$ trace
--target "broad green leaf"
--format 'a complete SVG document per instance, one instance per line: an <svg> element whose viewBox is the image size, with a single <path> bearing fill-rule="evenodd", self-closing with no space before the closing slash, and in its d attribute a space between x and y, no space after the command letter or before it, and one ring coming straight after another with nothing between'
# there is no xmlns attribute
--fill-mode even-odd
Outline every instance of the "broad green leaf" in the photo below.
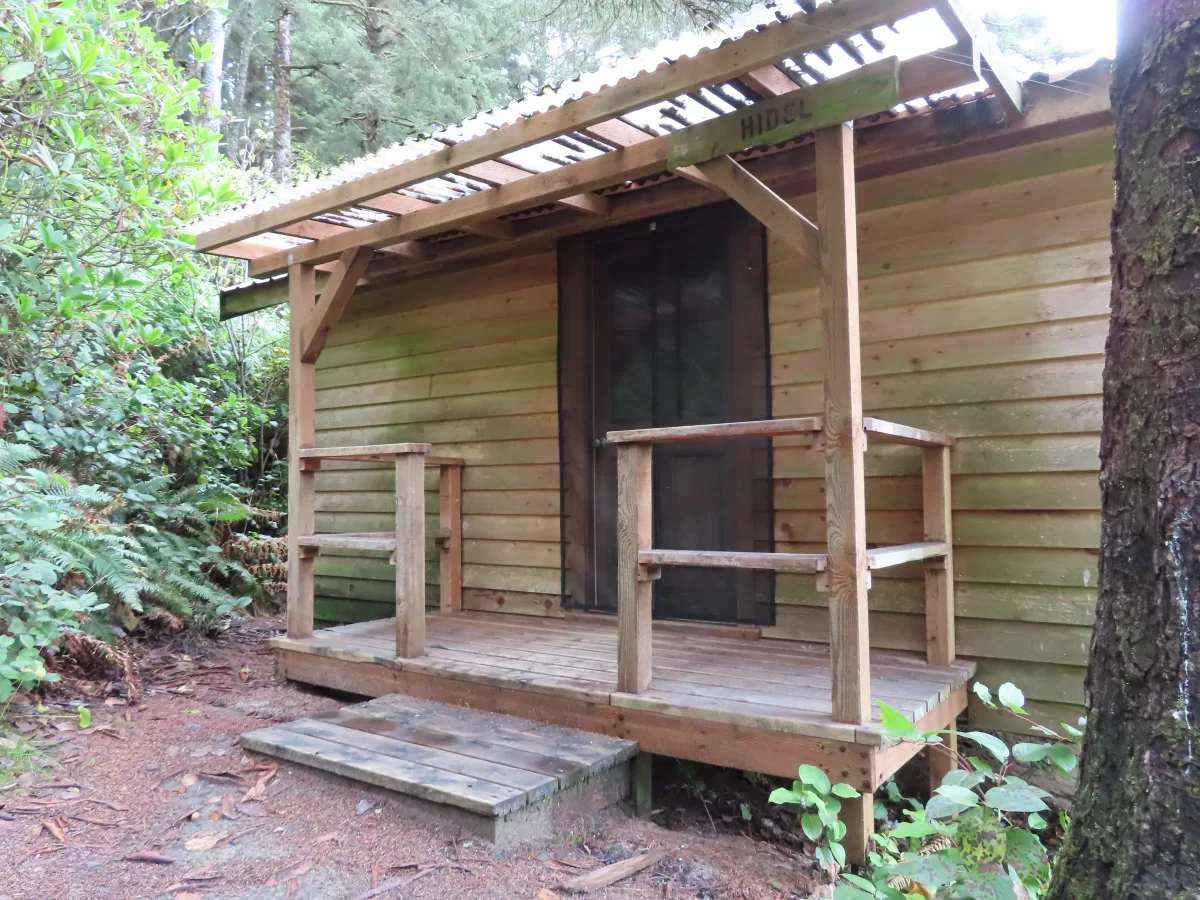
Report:
<svg viewBox="0 0 1200 900"><path fill-rule="evenodd" d="M844 872L840 874L842 878L852 884L872 894L874 893L874 885L869 879L850 873Z"/></svg>
<svg viewBox="0 0 1200 900"><path fill-rule="evenodd" d="M1021 875L1031 875L1039 871L1048 864L1047 853L1037 836L1024 828L1012 827L1006 830L1006 848L1003 861L1006 866L1010 866Z"/></svg>
<svg viewBox="0 0 1200 900"><path fill-rule="evenodd" d="M1027 821L1030 828L1036 830L1040 830L1046 827L1047 823L1044 817L1037 813L1032 813L1027 816Z"/></svg>
<svg viewBox="0 0 1200 900"><path fill-rule="evenodd" d="M6 64L0 71L0 82L7 82L16 81L24 78L31 74L35 69L35 62L27 60L19 60Z"/></svg>
<svg viewBox="0 0 1200 900"><path fill-rule="evenodd" d="M947 773L942 782L942 786L951 785L955 785L967 788L974 788L985 781L985 776L976 772L971 772L961 769L954 769Z"/></svg>
<svg viewBox="0 0 1200 900"><path fill-rule="evenodd" d="M821 794L828 794L830 791L831 783L829 778L824 771L815 766L804 764L799 767L799 779L806 785L814 789Z"/></svg>
<svg viewBox="0 0 1200 900"><path fill-rule="evenodd" d="M929 819L937 819L948 818L958 814L974 806L979 802L977 797L974 803L963 802L940 794L935 794L930 800L926 807L926 813Z"/></svg>
<svg viewBox="0 0 1200 900"><path fill-rule="evenodd" d="M824 832L824 826L819 816L813 813L804 813L800 818L800 822L802 830L806 837L811 841L816 842L820 840Z"/></svg>
<svg viewBox="0 0 1200 900"><path fill-rule="evenodd" d="M79 727L82 729L88 728L92 719L91 711L85 706L78 706Z"/></svg>
<svg viewBox="0 0 1200 900"><path fill-rule="evenodd" d="M839 885L834 889L833 900L865 900L870 900L874 897L874 893L867 893L856 887L848 885Z"/></svg>
<svg viewBox="0 0 1200 900"><path fill-rule="evenodd" d="M977 807L962 814L958 821L957 841L960 854L965 865L971 870L983 863L1000 863L1005 857L1007 835L995 813L983 807Z"/></svg>
<svg viewBox="0 0 1200 900"><path fill-rule="evenodd" d="M972 806L978 803L979 799L975 792L966 787L960 785L944 783L936 789L936 795L951 799L966 806Z"/></svg>
<svg viewBox="0 0 1200 900"><path fill-rule="evenodd" d="M1078 757L1074 747L1065 743L1052 744L1049 756L1052 762L1065 773L1069 773L1075 769L1078 763Z"/></svg>
<svg viewBox="0 0 1200 900"><path fill-rule="evenodd" d="M839 867L844 867L846 864L846 852L844 846L840 843L832 840L829 845L829 849L833 856Z"/></svg>
<svg viewBox="0 0 1200 900"><path fill-rule="evenodd" d="M837 797L848 799L859 797L860 793L851 786L844 783L833 784L830 792Z"/></svg>
<svg viewBox="0 0 1200 900"><path fill-rule="evenodd" d="M937 833L937 828L928 822L909 822L907 823L901 823L887 832L888 835L895 838L923 838Z"/></svg>
<svg viewBox="0 0 1200 900"><path fill-rule="evenodd" d="M1024 742L1013 745L1012 749L1012 753L1015 758L1022 762L1039 762L1047 758L1053 745L1045 743L1031 743Z"/></svg>
<svg viewBox="0 0 1200 900"><path fill-rule="evenodd" d="M795 791L785 788L776 788L769 796L769 802L773 804L798 804L802 802L802 796Z"/></svg>
<svg viewBox="0 0 1200 900"><path fill-rule="evenodd" d="M1021 714L1025 714L1024 706L1025 702L1025 698L1022 692L1011 683L1007 682L1000 686L997 697L1000 703Z"/></svg>
<svg viewBox="0 0 1200 900"><path fill-rule="evenodd" d="M990 689L980 681L973 684L973 690L977 697L986 705L994 708L995 706Z"/></svg>
<svg viewBox="0 0 1200 900"><path fill-rule="evenodd" d="M1024 785L1006 784L992 788L985 793L984 804L991 808L1005 812L1028 813L1040 812L1049 808L1035 791Z"/></svg>
<svg viewBox="0 0 1200 900"><path fill-rule="evenodd" d="M961 732L959 736L973 741L986 749L1001 763L1007 762L1010 754L1007 746L1003 740L989 733L980 731Z"/></svg>
<svg viewBox="0 0 1200 900"><path fill-rule="evenodd" d="M895 736L913 740L920 740L922 735L907 717L881 700L875 700L880 712L880 717L885 731L891 733Z"/></svg>
<svg viewBox="0 0 1200 900"><path fill-rule="evenodd" d="M1014 886L1010 877L1003 873L974 873L968 872L961 880L959 887L962 895L978 900L1016 900L1016 894Z"/></svg>
<svg viewBox="0 0 1200 900"><path fill-rule="evenodd" d="M976 771L987 776L993 775L995 771L991 764L979 757L973 755L967 757L968 761Z"/></svg>

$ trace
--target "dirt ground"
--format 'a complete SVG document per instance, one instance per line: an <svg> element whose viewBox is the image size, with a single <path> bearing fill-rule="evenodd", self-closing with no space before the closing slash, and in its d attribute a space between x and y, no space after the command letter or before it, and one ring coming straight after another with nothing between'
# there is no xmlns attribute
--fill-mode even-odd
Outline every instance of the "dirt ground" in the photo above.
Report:
<svg viewBox="0 0 1200 900"><path fill-rule="evenodd" d="M656 817L670 828L632 817L628 809L614 809L588 834L565 834L556 846L500 853L465 835L411 821L378 790L285 763L251 758L237 746L241 732L339 707L349 699L317 693L278 679L266 641L276 623L257 620L239 623L224 637L184 653L177 644L160 647L143 655L141 698L127 701L114 686L87 701L93 720L85 728L67 703L48 705L45 712L14 704L7 717L54 762L49 768L27 773L0 790L0 898L222 900L327 898L334 900L469 898L480 900L557 900L563 879L644 850L666 851L660 864L586 896L600 900L644 898L737 898L756 900L830 896L810 855L783 842L769 843L751 836L748 807L735 802L745 816L724 814L698 792L695 770L683 766L681 779L656 778Z"/></svg>

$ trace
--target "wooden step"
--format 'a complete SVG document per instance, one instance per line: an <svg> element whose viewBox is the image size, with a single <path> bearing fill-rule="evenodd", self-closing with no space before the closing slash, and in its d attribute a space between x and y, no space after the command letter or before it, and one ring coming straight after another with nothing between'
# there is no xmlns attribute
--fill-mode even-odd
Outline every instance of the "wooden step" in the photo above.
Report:
<svg viewBox="0 0 1200 900"><path fill-rule="evenodd" d="M450 807L485 820L503 820L569 789L577 792L587 781L624 766L638 751L636 742L438 703L393 695L317 716L246 733L240 740L243 748L383 788L420 801ZM484 822L483 836L496 840Z"/></svg>

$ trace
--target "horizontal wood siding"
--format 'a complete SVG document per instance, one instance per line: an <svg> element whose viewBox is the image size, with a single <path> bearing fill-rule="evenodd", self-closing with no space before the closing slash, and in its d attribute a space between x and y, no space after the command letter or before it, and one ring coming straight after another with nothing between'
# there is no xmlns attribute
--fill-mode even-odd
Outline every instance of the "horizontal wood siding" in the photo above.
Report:
<svg viewBox="0 0 1200 900"><path fill-rule="evenodd" d="M1109 217L1112 203L1111 132L1097 131L865 183L859 189L863 391L866 414L955 434L960 440L952 455L958 653L978 661L980 679L992 685L1011 679L1053 723L1079 715L1094 610L1099 522L1098 461L1102 370L1109 301ZM775 239L769 246L773 411L779 417L818 413L822 403L823 360L817 274L791 250ZM775 440L776 541L779 551L819 551L825 539L824 461L805 438ZM903 543L922 539L920 452L914 448L874 443L867 449L867 535L872 544ZM924 647L924 586L919 565L878 572L869 596L873 647L916 650ZM829 640L828 595L816 592L812 576L779 576L775 637ZM973 721L991 728L1014 725L973 704ZM801 211L813 213L813 197L792 198Z"/></svg>
<svg viewBox="0 0 1200 900"><path fill-rule="evenodd" d="M557 295L555 254L546 253L414 280L355 297L330 337L317 368L317 443L324 446L420 441L433 443L435 454L463 456L463 608L543 615L559 615L561 590L556 342ZM326 462L316 482L317 531L387 531L394 527L393 470L371 464ZM317 619L344 622L392 616L395 573L382 553L326 552L316 562ZM426 470L427 529L437 528L438 471ZM431 536L427 548L427 603L437 605L438 557Z"/></svg>

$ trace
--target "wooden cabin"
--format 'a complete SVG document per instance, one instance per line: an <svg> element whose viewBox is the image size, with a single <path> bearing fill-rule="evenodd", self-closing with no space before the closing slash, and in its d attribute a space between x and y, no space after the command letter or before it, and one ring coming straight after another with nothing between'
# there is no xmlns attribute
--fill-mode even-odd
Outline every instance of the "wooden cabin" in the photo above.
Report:
<svg viewBox="0 0 1200 900"><path fill-rule="evenodd" d="M1078 716L1095 599L1101 373L1107 327L1112 148L1107 71L1098 66L1061 81L1017 82L964 0L844 0L765 19L735 39L708 41L649 69L637 61L386 151L201 224L197 249L247 259L253 281L222 296L226 318L287 301L292 306L288 634L274 643L287 677L365 695L410 694L636 739L644 751L789 776L805 761L870 792L915 753L880 740L873 700L884 700L926 728L946 726L965 710L976 727L1012 727L969 699L968 679L1019 684L1033 714L1055 723ZM888 43L908 27L945 31L941 48L898 61ZM872 821L869 798L848 813L859 854ZM982 80L978 93L945 94Z"/></svg>

